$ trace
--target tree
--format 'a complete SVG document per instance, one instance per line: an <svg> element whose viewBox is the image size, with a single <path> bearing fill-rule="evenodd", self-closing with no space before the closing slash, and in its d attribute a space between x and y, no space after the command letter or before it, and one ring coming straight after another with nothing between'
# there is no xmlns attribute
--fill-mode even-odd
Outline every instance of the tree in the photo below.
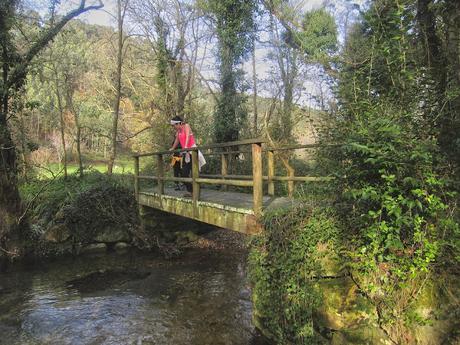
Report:
<svg viewBox="0 0 460 345"><path fill-rule="evenodd" d="M118 30L117 35L117 59L115 77L115 97L114 101L113 114L111 144L111 153L109 158L107 171L108 175L112 175L113 166L116 158L118 139L118 125L120 109L120 102L122 95L122 72L124 49L127 37L124 36L124 23L127 7L130 1L126 0L117 0L117 18L116 16Z"/></svg>
<svg viewBox="0 0 460 345"><path fill-rule="evenodd" d="M270 16L269 20L271 39L273 43L272 55L277 64L273 72L276 76L278 89L274 95L282 99L278 117L274 119L273 136L274 140L291 140L293 128L295 121L293 117L293 112L295 101L295 95L299 93L306 80L305 68L309 67L313 70L335 73L333 66L334 56L337 50L337 29L334 18L323 8L317 9L304 13L299 10L295 10L285 1L263 1ZM301 4L297 4L297 8L301 8Z"/></svg>
<svg viewBox="0 0 460 345"><path fill-rule="evenodd" d="M430 124L434 128L434 132L444 153L454 165L456 170L460 168L460 82L460 47L458 43L460 39L460 2L453 0L444 0L439 2L432 0L419 0L413 1L417 11L414 22L416 29L417 44L420 52L417 64L426 69L428 78L424 77L425 85L431 90L431 96L426 92L427 99L424 109L425 117Z"/></svg>
<svg viewBox="0 0 460 345"><path fill-rule="evenodd" d="M452 73L451 68L458 68L458 44L452 48L447 45L451 33L458 43L457 23L451 23L452 16L443 11L456 8L455 18L459 18L458 8L451 1L431 2L411 0L403 1L373 0L361 19L350 32L340 64L337 95L339 104L338 110L329 120L336 120L329 133L332 142L343 144L336 148L326 149L324 158L335 157L337 175L338 197L344 223L342 236L347 249L353 280L376 310L379 326L394 344L412 344L409 311L420 296L423 286L445 262L458 262L458 226L455 222L455 203L452 197L458 179L447 162L456 160L445 147L455 148L455 135L451 131L458 122L454 109L458 112L456 85L456 72ZM451 49L455 51L455 58L448 59ZM444 8L440 13L433 12L437 8ZM444 131L447 122L450 130Z"/></svg>
<svg viewBox="0 0 460 345"><path fill-rule="evenodd" d="M0 3L0 32L1 66L2 78L0 84L0 96L1 100L0 111L0 217L0 256L13 255L14 252L4 248L8 239L13 235L17 235L22 220L21 213L21 203L17 185L16 148L12 140L8 122L13 115L10 111L12 102L20 93L32 61L72 18L91 10L100 8L104 5L100 2L96 5L86 5L86 0L81 0L78 7L72 10L56 21L52 21L40 30L37 37L22 53L14 43L14 31L16 22L20 19L19 0L7 0Z"/></svg>
<svg viewBox="0 0 460 345"><path fill-rule="evenodd" d="M153 145L163 147L168 144L172 134L168 130L169 119L177 115L187 119L187 121L193 121L194 112L193 101L195 96L193 93L196 85L197 59L200 49L201 27L197 24L200 20L194 7L185 2L175 0L161 1L148 1L132 0L132 6L130 6L130 13L132 17L140 26L146 41L150 43L150 47L155 64L154 85L151 85L153 100L149 103L152 111L157 117L157 123L152 127L156 128Z"/></svg>
<svg viewBox="0 0 460 345"><path fill-rule="evenodd" d="M239 137L239 133L243 123L247 116L247 111L244 105L244 98L241 87L243 71L238 67L251 49L255 29L254 14L256 7L256 1L238 0L208 0L205 4L204 9L210 16L216 31L218 42L219 82L221 90L216 108L214 114L214 134L216 142L236 141Z"/></svg>

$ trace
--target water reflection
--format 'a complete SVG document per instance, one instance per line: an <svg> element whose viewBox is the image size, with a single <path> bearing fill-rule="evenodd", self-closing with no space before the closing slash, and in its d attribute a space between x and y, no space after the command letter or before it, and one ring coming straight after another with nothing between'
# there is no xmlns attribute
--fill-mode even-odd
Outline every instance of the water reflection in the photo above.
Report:
<svg viewBox="0 0 460 345"><path fill-rule="evenodd" d="M264 345L264 341L256 335L251 322L252 309L249 290L247 285L244 258L239 254L224 252L209 252L191 251L179 260L167 261L144 254L132 253L125 255L110 254L106 256L66 259L0 274L0 344L18 345L47 344L67 345L90 344L161 344Z"/></svg>

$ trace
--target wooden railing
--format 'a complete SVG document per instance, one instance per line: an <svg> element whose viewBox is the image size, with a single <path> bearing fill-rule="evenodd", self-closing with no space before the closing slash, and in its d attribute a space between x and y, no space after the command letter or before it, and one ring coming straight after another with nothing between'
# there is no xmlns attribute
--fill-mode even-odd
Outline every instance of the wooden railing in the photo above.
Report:
<svg viewBox="0 0 460 345"><path fill-rule="evenodd" d="M287 176L275 176L275 151L292 150L317 147L317 145L300 145L278 148L261 148L265 142L262 138L253 139L216 144L186 149L138 154L133 155L134 159L135 177L135 194L138 201L139 199L139 182L141 179L156 180L158 183L158 192L161 196L165 191L164 186L166 181L170 181L192 183L193 187L192 198L194 213L197 212L197 203L200 198L200 188L201 184L206 184L221 185L225 191L228 186L247 187L252 187L253 193L253 211L255 216L258 217L262 214L263 194L263 183L267 180L268 187L267 192L269 196L274 196L275 192L275 181L287 181L289 194L292 196L295 181L323 181L331 178L326 177L296 176L292 173ZM190 178L165 176L164 156L180 152L190 152L192 156L192 173ZM229 174L229 157L241 154L252 154L252 175L235 175ZM202 151L206 156L218 153L221 157L221 174L200 174L198 164L198 150ZM155 156L157 161L156 176L146 176L140 175L140 157ZM267 175L263 175L262 156L264 152L267 154ZM221 152L211 152L217 149L221 149ZM250 145L250 149L242 148Z"/></svg>

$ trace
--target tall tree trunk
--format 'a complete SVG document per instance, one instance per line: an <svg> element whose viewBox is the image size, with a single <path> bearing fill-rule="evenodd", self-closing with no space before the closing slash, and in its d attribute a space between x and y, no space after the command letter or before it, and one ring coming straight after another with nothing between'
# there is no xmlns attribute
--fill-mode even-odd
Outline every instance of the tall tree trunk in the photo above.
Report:
<svg viewBox="0 0 460 345"><path fill-rule="evenodd" d="M65 140L65 128L64 113L64 109L62 103L62 96L60 91L59 86L57 75L56 74L55 78L56 98L57 96L59 114L60 118L60 128L61 142L63 153L63 161L64 175L64 179L67 179L68 175L67 166L67 150Z"/></svg>
<svg viewBox="0 0 460 345"><path fill-rule="evenodd" d="M5 87L0 88L1 93L0 118L0 266L2 266L3 258L13 256L13 251L10 247L9 239L11 238L10 234L15 234L19 224L18 219L20 219L21 209L21 201L17 185L16 149L11 136L7 121L9 110L9 89ZM10 69L7 42L1 41L2 55L2 83L4 87L8 82Z"/></svg>
<svg viewBox="0 0 460 345"><path fill-rule="evenodd" d="M258 133L258 118L257 97L257 79L256 66L255 45L256 41L254 36L253 42L252 57L252 61L253 83L253 135L256 137Z"/></svg>
<svg viewBox="0 0 460 345"><path fill-rule="evenodd" d="M441 123L440 142L442 148L446 154L455 165L460 169L460 149L459 145L460 139L460 94L458 90L460 89L460 3L456 0L448 0L446 3L445 19L446 29L445 27L446 41L447 81L446 98L448 102L447 107L444 112Z"/></svg>
<svg viewBox="0 0 460 345"><path fill-rule="evenodd" d="M10 242L11 234L17 234L16 230L20 227L21 201L17 185L16 150L7 124L7 120L9 101L9 94L5 89L2 96L2 101L0 113L0 267L4 257L11 257L18 254ZM8 77L8 68L4 62L3 71L3 81Z"/></svg>
<svg viewBox="0 0 460 345"><path fill-rule="evenodd" d="M67 83L66 96L66 103L69 110L73 116L76 128L76 134L75 139L77 152L77 156L79 167L79 177L82 178L84 174L84 170L81 151L81 126L79 120L79 114L76 110L74 106L73 99L73 95L75 91L71 81Z"/></svg>
<svg viewBox="0 0 460 345"><path fill-rule="evenodd" d="M19 138L21 146L21 150L20 154L22 159L22 166L21 168L22 172L21 174L23 178L27 178L27 173L29 169L29 163L28 156L29 150L27 144L26 129L24 119L24 114L20 114L19 116L20 122L19 134Z"/></svg>
<svg viewBox="0 0 460 345"><path fill-rule="evenodd" d="M0 6L0 45L2 57L2 81L0 88L1 107L0 112L0 267L2 258L14 256L17 252L9 246L10 240L20 235L19 230L25 222L22 213L20 196L17 185L16 149L8 126L9 108L10 97L13 97L13 91L18 93L25 80L29 66L34 57L57 35L67 22L82 13L103 7L100 1L98 5L85 7L85 1L81 0L79 6L66 14L57 22L49 28L41 31L36 40L22 56L18 56L16 48L11 40L12 36L10 32L16 13L17 0L2 0L2 6Z"/></svg>
<svg viewBox="0 0 460 345"><path fill-rule="evenodd" d="M116 92L114 104L114 112L112 122L111 148L111 152L108 164L107 174L110 175L112 174L117 152L117 139L119 114L120 110L121 90L122 85L121 80L122 75L123 53L124 40L123 35L123 25L126 7L127 0L125 0L124 9L123 7L122 0L117 0L117 13L118 35L117 60L117 67L115 79L115 86Z"/></svg>
<svg viewBox="0 0 460 345"><path fill-rule="evenodd" d="M76 125L76 139L77 153L79 168L79 176L81 179L84 175L84 170L82 158L81 149L81 128L79 122L78 115L74 112L74 117Z"/></svg>

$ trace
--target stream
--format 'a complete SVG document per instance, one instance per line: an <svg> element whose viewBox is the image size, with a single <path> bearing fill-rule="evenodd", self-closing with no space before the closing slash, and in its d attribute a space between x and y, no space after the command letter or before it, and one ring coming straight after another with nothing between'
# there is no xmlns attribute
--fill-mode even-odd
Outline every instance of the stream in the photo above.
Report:
<svg viewBox="0 0 460 345"><path fill-rule="evenodd" d="M189 249L180 258L167 260L155 255L133 251L122 254L117 253L61 258L55 260L11 266L6 272L0 273L0 344L17 345L47 344L66 345L88 344L97 345L103 344L210 345L264 345L268 344L255 330L251 322L252 309L251 296L247 280L245 254L233 251L218 250Z"/></svg>

